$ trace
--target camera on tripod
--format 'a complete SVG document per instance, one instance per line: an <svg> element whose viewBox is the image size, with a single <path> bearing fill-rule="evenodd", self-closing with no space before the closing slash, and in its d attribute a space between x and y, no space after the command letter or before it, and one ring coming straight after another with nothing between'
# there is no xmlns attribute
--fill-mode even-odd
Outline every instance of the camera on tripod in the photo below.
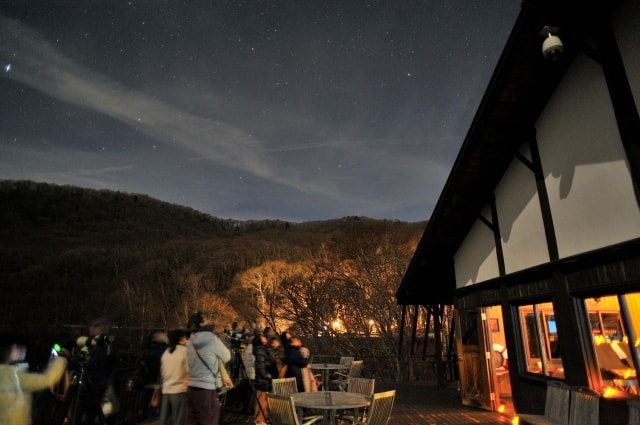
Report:
<svg viewBox="0 0 640 425"><path fill-rule="evenodd" d="M233 343L234 341L240 342L243 338L244 336L243 332L239 332L229 329L224 329L224 333L228 335Z"/></svg>
<svg viewBox="0 0 640 425"><path fill-rule="evenodd" d="M76 339L76 346L73 351L70 363L76 361L80 363L83 363L89 360L93 349L100 346L103 347L107 347L107 352L109 352L111 344L114 340L114 336L102 335L95 336L81 336Z"/></svg>

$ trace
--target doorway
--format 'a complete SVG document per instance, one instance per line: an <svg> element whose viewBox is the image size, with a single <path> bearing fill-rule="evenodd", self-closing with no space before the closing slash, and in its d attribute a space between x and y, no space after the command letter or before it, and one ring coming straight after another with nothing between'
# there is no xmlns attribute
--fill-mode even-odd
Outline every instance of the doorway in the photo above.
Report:
<svg viewBox="0 0 640 425"><path fill-rule="evenodd" d="M456 315L459 370L462 404L513 415L513 408L509 369L509 357L507 349L503 323L502 309L499 305L472 309L458 309Z"/></svg>

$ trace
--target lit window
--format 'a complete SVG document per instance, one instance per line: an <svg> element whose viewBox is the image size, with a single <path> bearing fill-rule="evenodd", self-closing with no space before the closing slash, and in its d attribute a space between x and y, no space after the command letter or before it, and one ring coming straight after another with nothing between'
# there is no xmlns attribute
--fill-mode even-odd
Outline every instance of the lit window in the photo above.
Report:
<svg viewBox="0 0 640 425"><path fill-rule="evenodd" d="M631 294L607 296L587 299L585 301L591 328L592 338L604 389L603 393L605 397L627 397L631 395L638 395L637 369L633 358L638 358L638 353L640 342L637 337L640 326L640 293Z"/></svg>
<svg viewBox="0 0 640 425"><path fill-rule="evenodd" d="M564 378L564 371L560 351L560 342L558 336L554 310L551 302L536 304L519 306L519 314L521 319L522 333L524 340L526 362L526 368L527 372L560 378Z"/></svg>

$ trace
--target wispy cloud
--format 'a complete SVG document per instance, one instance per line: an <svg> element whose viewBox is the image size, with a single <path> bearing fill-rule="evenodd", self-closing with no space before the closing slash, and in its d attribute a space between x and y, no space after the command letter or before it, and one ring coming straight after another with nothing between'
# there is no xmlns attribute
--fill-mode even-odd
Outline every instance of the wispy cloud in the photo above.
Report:
<svg viewBox="0 0 640 425"><path fill-rule="evenodd" d="M283 175L275 164L265 153L267 152L262 143L240 128L223 122L198 116L145 93L134 90L108 77L76 63L59 52L56 47L37 32L19 21L0 15L0 60L12 66L10 72L2 72L3 77L17 81L55 98L99 112L137 129L164 144L190 151L199 157L254 175L267 180L303 191L331 196L335 195L335 190L317 182L292 178Z"/></svg>

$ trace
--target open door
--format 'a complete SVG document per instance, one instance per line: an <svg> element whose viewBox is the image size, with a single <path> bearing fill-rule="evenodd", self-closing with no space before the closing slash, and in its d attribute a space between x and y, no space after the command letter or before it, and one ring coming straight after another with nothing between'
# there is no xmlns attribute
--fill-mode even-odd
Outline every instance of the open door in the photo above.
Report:
<svg viewBox="0 0 640 425"><path fill-rule="evenodd" d="M509 415L514 413L510 381L509 358L506 346L502 309L500 305L484 307L483 313L486 346L490 347L489 356L490 360L488 365L489 373L493 388L493 399L497 411Z"/></svg>
<svg viewBox="0 0 640 425"><path fill-rule="evenodd" d="M457 337L458 362L460 375L460 388L463 405L478 407L487 410L496 410L495 400L492 396L494 383L490 380L489 367L486 348L487 344L485 328L484 313L481 309L455 309L455 317Z"/></svg>

